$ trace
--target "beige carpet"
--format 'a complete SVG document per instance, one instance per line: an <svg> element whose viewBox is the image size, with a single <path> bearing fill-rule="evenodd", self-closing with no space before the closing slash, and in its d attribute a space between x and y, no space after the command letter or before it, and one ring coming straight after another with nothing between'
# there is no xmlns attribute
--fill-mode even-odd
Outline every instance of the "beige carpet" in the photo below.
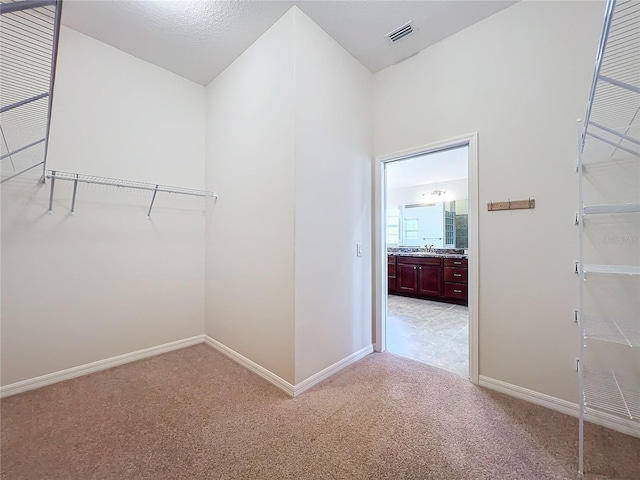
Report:
<svg viewBox="0 0 640 480"><path fill-rule="evenodd" d="M278 390L203 344L4 399L1 404L1 479L401 479L577 479L577 420L473 385L454 374L389 354L374 354L340 372L330 380L293 400ZM640 440L594 426L587 426L587 478L640 478Z"/></svg>

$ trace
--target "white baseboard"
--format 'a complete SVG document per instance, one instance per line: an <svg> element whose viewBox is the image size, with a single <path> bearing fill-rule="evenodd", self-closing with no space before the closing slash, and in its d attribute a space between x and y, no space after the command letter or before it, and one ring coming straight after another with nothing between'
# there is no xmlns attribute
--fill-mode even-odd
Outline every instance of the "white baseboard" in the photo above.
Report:
<svg viewBox="0 0 640 480"><path fill-rule="evenodd" d="M330 377L346 367L358 361L373 352L373 345L369 345L339 361L295 385L294 390L294 397L306 391Z"/></svg>
<svg viewBox="0 0 640 480"><path fill-rule="evenodd" d="M204 339L205 343L252 371L290 396L295 397L306 391L330 377L347 366L356 362L367 355L373 352L373 346L370 345L356 352L326 368L303 381L295 386L270 371L247 358L230 348L205 334Z"/></svg>
<svg viewBox="0 0 640 480"><path fill-rule="evenodd" d="M0 387L0 398L6 397L67 380L114 367L164 353L198 344L204 341L202 334L192 337L124 354L71 368Z"/></svg>
<svg viewBox="0 0 640 480"><path fill-rule="evenodd" d="M505 382L481 375L479 378L479 386L494 390L508 395L517 398L575 417L579 416L580 408L578 404L544 394ZM636 422L609 414L602 412L588 412L585 416L585 420L631 436L640 437L640 425Z"/></svg>
<svg viewBox="0 0 640 480"><path fill-rule="evenodd" d="M295 386L254 362L221 343L206 335L199 335L192 337L124 354L37 377L0 387L0 398L6 397L56 383L93 373L160 354L198 344L204 342L263 378L292 397L299 395L325 380L344 368L358 361L367 355L373 352L373 346L369 345L313 375Z"/></svg>
<svg viewBox="0 0 640 480"><path fill-rule="evenodd" d="M205 334L204 337L204 342L208 345L222 353L226 356L253 372L289 395L289 396L293 397L295 393L294 386L280 377L230 348Z"/></svg>

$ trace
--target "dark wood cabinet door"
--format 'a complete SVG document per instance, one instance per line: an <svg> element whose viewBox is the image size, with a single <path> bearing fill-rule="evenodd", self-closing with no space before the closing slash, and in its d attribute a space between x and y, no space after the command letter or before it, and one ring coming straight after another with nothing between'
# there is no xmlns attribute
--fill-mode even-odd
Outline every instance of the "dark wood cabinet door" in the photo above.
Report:
<svg viewBox="0 0 640 480"><path fill-rule="evenodd" d="M388 266L388 276L391 277L396 277L396 264L393 264L389 263Z"/></svg>
<svg viewBox="0 0 640 480"><path fill-rule="evenodd" d="M398 262L396 268L396 289L401 292L410 293L417 293L417 266L414 264Z"/></svg>
<svg viewBox="0 0 640 480"><path fill-rule="evenodd" d="M397 276L396 269L396 256L391 256L391 254L388 258L388 292L394 292L397 290L396 285L396 280Z"/></svg>
<svg viewBox="0 0 640 480"><path fill-rule="evenodd" d="M423 295L442 296L442 292L441 288L442 282L442 268L439 266L430 266L422 265L418 267L418 293Z"/></svg>
<svg viewBox="0 0 640 480"><path fill-rule="evenodd" d="M391 279L391 277L395 278L396 276L396 262L395 257L389 257L388 262L388 275Z"/></svg>

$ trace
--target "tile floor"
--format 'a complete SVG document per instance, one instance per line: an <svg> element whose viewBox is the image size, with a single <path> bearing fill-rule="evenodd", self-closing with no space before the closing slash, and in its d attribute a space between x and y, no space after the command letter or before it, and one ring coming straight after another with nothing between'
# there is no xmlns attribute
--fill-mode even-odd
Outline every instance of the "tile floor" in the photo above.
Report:
<svg viewBox="0 0 640 480"><path fill-rule="evenodd" d="M393 295L388 296L388 310L386 327L387 337L387 351L418 360L453 372L468 378L468 308L464 306Z"/></svg>

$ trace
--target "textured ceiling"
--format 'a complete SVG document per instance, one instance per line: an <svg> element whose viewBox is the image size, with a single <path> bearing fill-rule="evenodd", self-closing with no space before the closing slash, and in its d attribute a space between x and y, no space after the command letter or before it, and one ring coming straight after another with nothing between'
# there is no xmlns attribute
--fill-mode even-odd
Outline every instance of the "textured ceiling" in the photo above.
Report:
<svg viewBox="0 0 640 480"><path fill-rule="evenodd" d="M63 24L71 28L205 86L220 73L288 10L295 4L373 73L405 59L425 48L515 3L511 1L433 1L429 0L409 1L396 0L338 1L334 0L312 1L246 0L225 1L215 0L147 0L143 1L121 0L65 0L63 8ZM383 36L408 21L412 21L416 32L394 44L389 44Z"/></svg>

